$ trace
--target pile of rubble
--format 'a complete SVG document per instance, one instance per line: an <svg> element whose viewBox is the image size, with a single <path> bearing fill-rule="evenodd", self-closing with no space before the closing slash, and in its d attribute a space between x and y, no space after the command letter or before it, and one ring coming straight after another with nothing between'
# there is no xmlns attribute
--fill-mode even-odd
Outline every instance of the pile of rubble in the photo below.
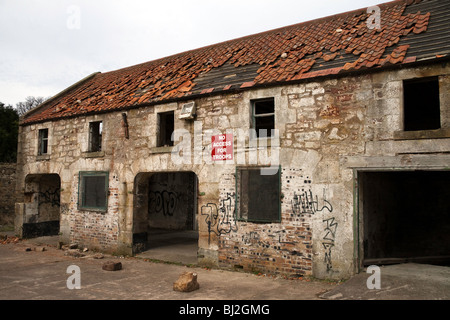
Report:
<svg viewBox="0 0 450 320"><path fill-rule="evenodd" d="M70 256L78 258L85 257L91 257L95 259L103 259L104 255L100 253L96 253L88 254L89 250L89 249L85 247L79 247L79 245L75 243L71 244L64 244L61 242L59 242L57 248L58 249L64 250L66 256Z"/></svg>
<svg viewBox="0 0 450 320"><path fill-rule="evenodd" d="M19 238L15 236L1 235L0 236L0 244L18 243L20 240Z"/></svg>
<svg viewBox="0 0 450 320"><path fill-rule="evenodd" d="M79 258L84 258L103 259L104 255L101 253L88 253L89 249L85 247L83 248L79 248L78 244L72 244L66 245L60 242L59 241L57 248L65 251L64 255ZM108 271L117 271L122 269L122 263L114 261L107 261L102 264L102 269Z"/></svg>

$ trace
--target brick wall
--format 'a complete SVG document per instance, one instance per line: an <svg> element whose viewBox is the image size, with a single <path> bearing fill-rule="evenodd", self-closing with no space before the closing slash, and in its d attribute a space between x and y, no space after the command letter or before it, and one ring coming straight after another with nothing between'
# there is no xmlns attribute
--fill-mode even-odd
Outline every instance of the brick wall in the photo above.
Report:
<svg viewBox="0 0 450 320"><path fill-rule="evenodd" d="M70 223L70 241L97 250L101 250L113 252L117 251L117 245L119 230L119 183L116 175L109 176L109 185L108 208L107 212L99 212L91 210L80 210L77 205L78 201L72 201L68 215L68 219ZM78 195L78 175L75 175L73 181L72 195L73 199L77 199Z"/></svg>
<svg viewBox="0 0 450 320"><path fill-rule="evenodd" d="M281 175L282 195L281 223L260 223L238 222L234 221L234 174L223 177L221 185L221 206L219 211L229 215L225 220L230 222L233 227L222 232L219 242L220 255L219 262L224 266L235 268L241 268L246 271L278 274L277 273L301 276L310 275L312 270L312 246L311 213L307 215L292 211L294 194L299 190L303 190L305 178L301 169L288 168L290 169L282 169Z"/></svg>

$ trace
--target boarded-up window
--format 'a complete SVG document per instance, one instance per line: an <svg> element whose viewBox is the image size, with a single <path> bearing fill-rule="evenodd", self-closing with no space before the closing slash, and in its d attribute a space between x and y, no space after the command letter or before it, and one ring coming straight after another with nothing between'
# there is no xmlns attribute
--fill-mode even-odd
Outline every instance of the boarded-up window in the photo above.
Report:
<svg viewBox="0 0 450 320"><path fill-rule="evenodd" d="M38 155L43 155L48 153L48 129L40 129L39 132L39 138Z"/></svg>
<svg viewBox="0 0 450 320"><path fill-rule="evenodd" d="M79 192L79 208L83 209L105 211L107 210L108 180L108 172L80 172L79 177L79 183L80 187Z"/></svg>
<svg viewBox="0 0 450 320"><path fill-rule="evenodd" d="M428 78L418 79L404 81L404 131L429 130L438 129L441 127L440 120L439 82L437 77L432 77Z"/></svg>
<svg viewBox="0 0 450 320"><path fill-rule="evenodd" d="M237 180L237 191L238 219L253 222L280 222L280 169L274 174L262 174L261 168L238 168L236 176Z"/></svg>

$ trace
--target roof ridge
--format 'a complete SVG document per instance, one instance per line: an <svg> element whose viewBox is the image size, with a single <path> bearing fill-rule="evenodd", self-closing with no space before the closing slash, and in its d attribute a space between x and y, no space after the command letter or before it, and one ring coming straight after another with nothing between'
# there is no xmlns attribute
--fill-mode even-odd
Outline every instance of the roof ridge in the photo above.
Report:
<svg viewBox="0 0 450 320"><path fill-rule="evenodd" d="M428 58L439 59L436 55L444 49L450 50L450 44L441 48L437 42L449 31L449 27L439 20L433 20L429 18L442 8L442 3L437 0L394 0L377 5L381 10L385 10L381 29L374 30L366 23L371 14L366 8L362 8L281 27L196 48L119 69L93 75L84 81L82 85L76 84L66 89L46 103L45 107L27 115L23 122L25 124L89 114L140 107L146 105L177 101L181 99L192 99L204 95L242 90L257 86L278 85L321 76L329 76L368 69L375 70L393 65L402 65L422 61L421 54ZM411 7L411 13L404 14L409 5L421 3L427 1L429 4L415 8ZM199 80L201 75L211 75L212 69L217 80ZM421 50L421 45L425 40L432 43L424 54ZM450 10L445 10L445 22L450 18ZM242 67L255 64L255 68L246 69ZM450 8L450 2L445 2L445 8ZM425 32L426 37L414 37ZM221 68L225 65L230 65L235 68ZM428 28L429 24L439 28ZM227 77L232 72L234 77Z"/></svg>
<svg viewBox="0 0 450 320"><path fill-rule="evenodd" d="M198 51L202 51L211 48L255 37L262 36L268 34L279 32L286 29L291 29L297 27L304 26L324 21L333 20L332 18L345 17L349 15L355 15L358 13L366 13L367 7L363 7L358 9L352 10L345 12L318 18L293 24L251 34L231 39L225 40L221 42L210 44L176 53L144 62L113 70L102 72L103 75L106 75L112 72L116 72L130 68L133 68L158 62L165 60L170 60L178 56L181 56ZM400 3L415 2L421 2L425 0L392 0L376 5L377 7L395 5Z"/></svg>

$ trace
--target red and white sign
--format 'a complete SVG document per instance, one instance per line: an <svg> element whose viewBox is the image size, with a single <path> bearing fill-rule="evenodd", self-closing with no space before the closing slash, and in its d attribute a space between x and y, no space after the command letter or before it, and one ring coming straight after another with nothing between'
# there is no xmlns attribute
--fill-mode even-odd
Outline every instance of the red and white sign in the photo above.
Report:
<svg viewBox="0 0 450 320"><path fill-rule="evenodd" d="M232 160L233 158L233 135L231 134L224 134L222 135L218 135L212 136L212 150L211 154L212 158L213 161Z"/></svg>

